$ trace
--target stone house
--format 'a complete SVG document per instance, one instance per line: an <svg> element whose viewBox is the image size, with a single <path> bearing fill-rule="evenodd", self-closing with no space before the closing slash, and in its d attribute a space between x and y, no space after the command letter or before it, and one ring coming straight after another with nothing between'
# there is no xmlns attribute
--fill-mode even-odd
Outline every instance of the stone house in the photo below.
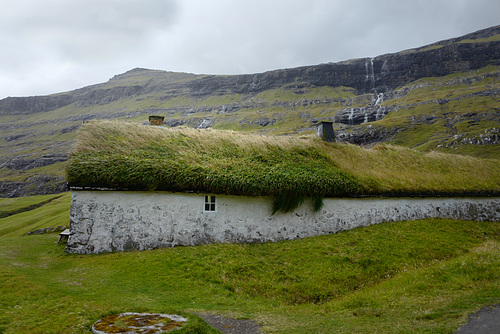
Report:
<svg viewBox="0 0 500 334"><path fill-rule="evenodd" d="M65 251L79 254L153 249L163 247L186 246L213 243L249 243L288 240L330 234L358 227L385 222L437 217L476 220L500 220L500 197L457 198L396 198L370 197L364 198L324 196L320 209L308 204L313 198L291 210L279 211L273 209L273 196L260 194L246 195L234 190L230 192L219 186L220 192L210 192L207 185L195 183L193 188L168 188L172 182L167 178L162 178L167 185L160 190L139 188L117 189L121 179L107 177L116 170L121 169L121 175L127 176L129 172L141 176L146 171L149 178L171 167L168 172L173 178L183 176L183 168L191 168L185 164L164 164L164 158L148 160L148 170L142 169L141 160L128 160L119 155L115 156L112 149L108 155L113 157L109 160L99 153L86 152L68 163L74 170L68 173L69 183L72 194L70 216L70 233ZM114 138L99 137L109 126L113 134L119 129L124 132L137 131L136 137L142 135L147 128L130 129L128 124L90 124L85 124L87 131L95 131L95 135L85 135L86 140L95 140L91 149L107 140L115 146ZM331 123L322 123L318 135L328 135L327 141L335 140ZM307 177L316 177L312 187L316 187L317 182L323 182L328 175L314 172ZM181 134L171 141L186 146L186 137ZM156 131L152 137L157 137L164 128L148 127ZM267 173L254 173L251 178L265 178ZM285 164L279 175L283 176L291 165ZM291 174L288 182L297 182L297 174ZM123 164L130 164L132 169L123 169ZM154 163L161 164L161 168L155 169ZM233 159L226 159L228 163L234 164ZM227 174L219 174L224 179Z"/></svg>
<svg viewBox="0 0 500 334"><path fill-rule="evenodd" d="M384 222L437 217L473 220L500 220L500 198L325 198L323 207L319 212L315 212L307 205L303 205L292 212L271 214L272 198L227 195L219 194L125 191L85 190L73 189L71 204L71 233L65 250L72 253L93 253L152 249L162 247L185 246L212 243L243 243L278 241L330 234L358 227Z"/></svg>

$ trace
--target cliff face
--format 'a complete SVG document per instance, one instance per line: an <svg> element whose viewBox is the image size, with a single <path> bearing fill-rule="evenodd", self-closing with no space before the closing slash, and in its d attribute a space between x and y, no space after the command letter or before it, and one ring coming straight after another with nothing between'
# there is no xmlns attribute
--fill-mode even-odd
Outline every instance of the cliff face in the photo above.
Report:
<svg viewBox="0 0 500 334"><path fill-rule="evenodd" d="M55 96L45 96L23 97L8 97L0 101L0 112L3 114L7 114L16 115L50 111L66 106L74 102L74 96L67 94L69 95Z"/></svg>
<svg viewBox="0 0 500 334"><path fill-rule="evenodd" d="M9 97L0 101L0 114L23 114L50 111L75 103L79 106L87 106L107 104L115 100L159 92L172 96L204 97L214 95L239 94L255 94L272 89L294 86L338 87L342 86L354 88L358 94L383 93L424 77L439 77L458 72L470 71L490 65L500 65L500 49L498 39L473 42L480 37L484 39L500 34L500 25L488 29L416 49L383 55L373 58L364 58L335 63L278 70L261 73L244 75L222 76L212 75L208 76L184 74L136 69L110 80L107 84L101 84L58 95L27 97ZM115 86L113 82L145 75L151 75L151 79L141 82L135 85ZM168 80L171 75L180 76L182 80Z"/></svg>
<svg viewBox="0 0 500 334"><path fill-rule="evenodd" d="M439 46L439 48L421 51L418 50L380 56L373 58L365 58L339 63L326 64L267 72L258 74L226 77L211 76L192 81L187 86L193 96L234 93L241 94L259 93L266 90L293 85L298 82L315 86L327 86L336 87L341 86L352 87L360 94L386 92L418 79L426 77L443 76L454 73L478 69L488 65L500 65L500 49L497 42L485 42L480 44L470 43L464 43Z"/></svg>
<svg viewBox="0 0 500 334"><path fill-rule="evenodd" d="M47 156L66 156L80 123L92 119L126 118L145 122L150 114L165 115L165 124L171 126L184 125L201 128L211 127L274 134L313 133L315 124L323 120L334 121L338 139L363 144L391 140L395 143L410 146L432 142L427 149L436 149L438 139L443 148L457 147L452 142L457 135L475 142L481 141L480 135L496 134L495 129L500 127L498 106L500 53L500 25L467 35L418 48L371 58L362 58L340 62L271 71L263 73L230 76L200 75L141 69L135 69L112 78L108 82L54 95L27 97L10 97L0 101L0 196L10 196L44 192L46 179L58 180L50 186L61 190L63 158L49 160ZM424 137L413 135L414 129L423 126L441 135ZM484 132L464 131L464 124L470 124ZM425 78L443 78L438 84ZM498 135L489 145L498 145ZM467 116L466 109L475 116ZM22 187L32 189L26 193ZM468 88L454 89L460 85Z"/></svg>

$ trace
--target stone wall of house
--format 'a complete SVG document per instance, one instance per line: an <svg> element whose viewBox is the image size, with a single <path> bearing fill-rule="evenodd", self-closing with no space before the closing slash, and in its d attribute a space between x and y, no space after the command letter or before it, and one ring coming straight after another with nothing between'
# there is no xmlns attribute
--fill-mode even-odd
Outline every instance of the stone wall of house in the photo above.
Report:
<svg viewBox="0 0 500 334"><path fill-rule="evenodd" d="M383 222L407 220L437 217L484 221L500 221L500 198L399 198L325 199L323 208L318 212L313 212L311 206L307 202L293 212L271 214L271 198L216 195L216 212L204 212L205 194L155 192L73 191L71 206L71 231L66 250L73 253L93 253L152 249L163 247L184 246L211 243L242 243L276 241L336 233L336 232Z"/></svg>

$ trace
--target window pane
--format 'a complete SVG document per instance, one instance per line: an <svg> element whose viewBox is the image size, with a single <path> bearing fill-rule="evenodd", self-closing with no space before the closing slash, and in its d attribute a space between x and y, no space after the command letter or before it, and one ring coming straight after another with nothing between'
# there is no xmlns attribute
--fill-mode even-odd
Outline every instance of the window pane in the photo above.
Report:
<svg viewBox="0 0 500 334"><path fill-rule="evenodd" d="M216 196L205 195L205 200L204 211L216 211Z"/></svg>

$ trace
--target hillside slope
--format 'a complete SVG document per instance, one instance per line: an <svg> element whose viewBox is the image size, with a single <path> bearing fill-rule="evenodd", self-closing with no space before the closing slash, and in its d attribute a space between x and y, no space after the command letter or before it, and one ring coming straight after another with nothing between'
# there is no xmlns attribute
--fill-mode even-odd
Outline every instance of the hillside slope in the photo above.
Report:
<svg viewBox="0 0 500 334"><path fill-rule="evenodd" d="M0 331L4 333L89 333L92 324L106 315L132 311L169 313L173 310L194 313L208 313L258 321L263 333L455 333L458 327L467 321L468 315L482 307L500 303L500 222L459 221L430 219L415 221L383 223L325 236L271 243L253 244L214 244L190 247L176 247L144 252L109 253L96 256L80 256L64 253L64 245L57 244L58 234L23 236L0 236ZM69 213L68 198L58 208L66 207L66 218Z"/></svg>
<svg viewBox="0 0 500 334"><path fill-rule="evenodd" d="M167 126L184 125L197 128L229 129L253 133L274 134L308 134L313 132L317 123L323 120L333 121L339 140L362 144L371 144L384 141L425 151L433 150L496 158L500 157L499 142L500 114L498 101L500 64L500 25L457 38L402 52L361 59L253 74L228 76L200 75L141 69L137 69L115 76L107 82L59 94L31 97L10 97L0 101L0 196L9 197L24 195L59 192L65 189L63 171L67 154L75 138L76 131L83 122L93 119L119 119L146 122L149 115L163 115Z"/></svg>

